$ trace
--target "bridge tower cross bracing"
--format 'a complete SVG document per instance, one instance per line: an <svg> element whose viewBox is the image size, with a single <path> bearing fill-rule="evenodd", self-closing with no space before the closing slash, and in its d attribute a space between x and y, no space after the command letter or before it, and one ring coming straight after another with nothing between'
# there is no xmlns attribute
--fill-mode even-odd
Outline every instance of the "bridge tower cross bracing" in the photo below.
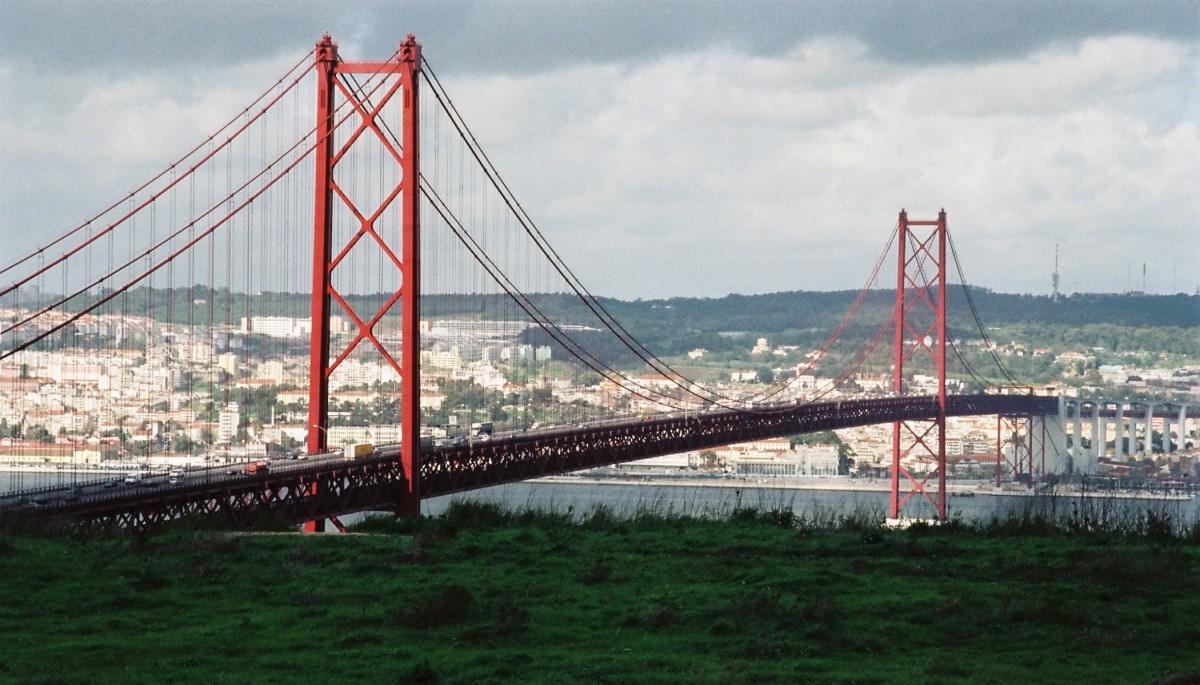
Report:
<svg viewBox="0 0 1200 685"><path fill-rule="evenodd" d="M997 415L995 487L999 488L1008 480L1031 487L1045 471L1043 453L1039 462L1035 439L1037 427L1035 417L1023 415Z"/></svg>
<svg viewBox="0 0 1200 685"><path fill-rule="evenodd" d="M1065 470L1060 458L1065 454L1065 433L1061 433L1059 446L1055 447L1049 424L1051 417L1027 414L997 414L995 487L1000 488L1008 480L1031 488ZM1000 389L1006 394L1026 394L1033 397L1036 393L1033 386L1004 386ZM1053 425L1066 427L1065 421L1060 420ZM1056 463L1047 464L1048 453ZM1060 410L1058 418L1062 416L1063 410L1060 401Z"/></svg>
<svg viewBox="0 0 1200 685"><path fill-rule="evenodd" d="M898 520L905 505L918 494L933 506L938 520L946 520L946 328L946 264L947 226L945 209L940 211L936 220L910 220L904 209L899 214L897 286L894 316L895 328L893 374L893 392L898 395L904 391L904 364L916 355L926 354L932 359L936 369L936 419L923 421L909 420L893 423L889 519ZM919 478L903 465L907 457L934 458L935 469ZM930 492L931 480L936 477L936 491Z"/></svg>
<svg viewBox="0 0 1200 685"><path fill-rule="evenodd" d="M383 61L349 62L340 59L336 45L327 33L316 45L317 97L317 138L315 180L310 392L307 449L312 454L328 450L329 379L333 371L359 344L370 344L399 375L401 400L400 433L401 464L407 483L396 504L397 514L419 515L420 380L419 375L420 260L419 241L419 83L421 71L421 46L410 33L400 45L396 56ZM388 262L400 272L399 287L373 314L360 315L336 286L332 275L355 244L363 240L374 241ZM399 171L377 197L378 206L357 206L362 201L350 187L353 171L338 174L338 164L347 158L352 146L364 138L379 146ZM375 326L399 303L401 348L397 356L376 335ZM336 301L356 329L340 351L331 350L331 308ZM333 244L335 211L359 226L343 246ZM401 108L399 141L383 117L388 105ZM352 81L356 74L385 80L370 89ZM349 125L352 132L338 140L334 129ZM323 522L311 522L306 529L320 530ZM398 206L399 221L391 220Z"/></svg>

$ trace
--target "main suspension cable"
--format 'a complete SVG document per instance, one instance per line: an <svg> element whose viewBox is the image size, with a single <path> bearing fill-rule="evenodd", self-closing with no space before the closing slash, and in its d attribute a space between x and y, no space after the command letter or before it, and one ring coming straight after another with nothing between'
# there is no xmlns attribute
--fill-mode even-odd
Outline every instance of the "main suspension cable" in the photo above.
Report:
<svg viewBox="0 0 1200 685"><path fill-rule="evenodd" d="M987 334L980 315L971 295L970 288L965 279L952 236L947 230L947 235L956 269L971 312L984 343L985 347L1001 373L1011 384L1016 385L1020 384L1008 371L995 353L995 346Z"/></svg>
<svg viewBox="0 0 1200 685"><path fill-rule="evenodd" d="M41 273L56 266L126 221L174 187L221 151L269 110L300 83L314 67L310 66L293 78L291 83L257 112L255 116L232 133L218 146L213 148L182 175L175 175L177 167L215 140L290 76L304 62L314 53L311 49L305 56L294 65L279 79L215 132L160 172L97 214L59 236L46 245L0 269L0 276L25 263L36 255L40 256L47 250L64 241L82 230L89 229L84 242L70 249L52 262L40 264L36 271L26 277L0 289L1 297L24 285ZM168 174L173 175L169 183L140 203L133 207L102 231L92 234L90 228L92 224L126 202L132 202L137 195Z"/></svg>

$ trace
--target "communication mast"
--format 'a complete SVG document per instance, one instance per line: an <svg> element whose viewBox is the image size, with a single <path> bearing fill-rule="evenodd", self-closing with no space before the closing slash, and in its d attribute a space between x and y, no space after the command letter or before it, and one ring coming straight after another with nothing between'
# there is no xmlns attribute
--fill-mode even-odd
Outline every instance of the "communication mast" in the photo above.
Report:
<svg viewBox="0 0 1200 685"><path fill-rule="evenodd" d="M1052 282L1053 290L1052 301L1056 303L1058 302L1059 294L1059 287L1060 277L1058 268L1059 266L1059 247L1056 242L1055 251L1055 267L1052 276Z"/></svg>

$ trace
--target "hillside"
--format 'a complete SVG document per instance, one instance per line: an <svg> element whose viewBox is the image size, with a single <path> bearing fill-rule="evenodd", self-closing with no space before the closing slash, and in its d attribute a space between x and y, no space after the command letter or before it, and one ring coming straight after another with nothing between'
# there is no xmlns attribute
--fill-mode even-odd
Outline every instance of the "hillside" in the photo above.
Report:
<svg viewBox="0 0 1200 685"><path fill-rule="evenodd" d="M1016 295L973 289L971 296L989 338L1002 342L1017 341L1030 346L1095 351L1116 354L1138 351L1200 357L1200 295L1145 296L1104 294L1079 294L1061 297L1057 303L1047 296ZM718 351L730 346L731 333L771 337L771 344L819 345L849 311L858 293L850 291L830 292L788 292L758 295L731 295L721 298L679 298L631 302L605 301L605 306L639 338L661 354L680 354L695 346ZM894 291L881 290L869 292L852 324L846 328L842 339L861 340L870 337L890 316L895 304ZM962 288L953 289L948 306L948 328L956 338L979 339L979 329Z"/></svg>
<svg viewBox="0 0 1200 685"><path fill-rule="evenodd" d="M647 320L682 322L699 331L741 331L771 333L812 327L830 331L850 308L858 292L852 291L818 292L794 291L757 295L731 295L721 298L678 298L629 302L611 301L614 313L629 322ZM1103 324L1141 328L1171 327L1200 328L1200 295L1141 296L1122 294L1076 294L1062 297L1055 303L1050 297L998 293L983 289L973 289L970 294L984 323L990 327L1024 323L1058 324L1072 326ZM894 289L869 292L859 315L868 320L881 320L889 315L895 303ZM972 322L969 304L962 288L953 288L948 306L951 327L965 326Z"/></svg>

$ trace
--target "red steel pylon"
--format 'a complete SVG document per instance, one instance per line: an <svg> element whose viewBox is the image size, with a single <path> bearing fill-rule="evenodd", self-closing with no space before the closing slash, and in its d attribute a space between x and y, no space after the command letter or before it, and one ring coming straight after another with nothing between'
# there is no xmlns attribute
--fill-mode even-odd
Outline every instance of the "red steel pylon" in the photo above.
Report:
<svg viewBox="0 0 1200 685"><path fill-rule="evenodd" d="M419 327L420 308L418 88L421 71L421 47L410 33L393 58L372 62L342 62L336 45L327 33L316 46L317 108L310 388L307 448L311 454L328 449L329 378L331 374L359 344L368 344L399 374L401 399L400 434L402 467L408 484L397 503L398 514L419 516L419 434L420 430ZM400 274L399 286L374 313L358 313L334 284L333 274L352 248L361 241L373 241ZM338 163L347 158L353 146L365 140L378 147L383 157L398 167L398 173L383 174L374 182L384 186L366 207L353 186L355 167L339 173ZM398 359L378 338L374 329L397 303L400 309L401 348ZM331 350L330 321L334 301L351 322L350 340L341 350ZM333 245L335 212L347 223L357 227L345 244ZM398 136L384 118L383 111L400 109ZM368 76L370 87L362 86L353 76ZM335 137L337 128L350 133Z"/></svg>
<svg viewBox="0 0 1200 685"><path fill-rule="evenodd" d="M946 410L946 213L941 210L936 221L911 221L903 209L899 214L897 287L896 291L893 390L897 395L905 391L904 365L919 353L929 354L936 368L936 419L922 421L910 420L894 422L889 518L898 519L905 504L918 493L933 506L938 520L946 519L946 461L945 438ZM936 491L930 492L931 481L936 475Z"/></svg>

